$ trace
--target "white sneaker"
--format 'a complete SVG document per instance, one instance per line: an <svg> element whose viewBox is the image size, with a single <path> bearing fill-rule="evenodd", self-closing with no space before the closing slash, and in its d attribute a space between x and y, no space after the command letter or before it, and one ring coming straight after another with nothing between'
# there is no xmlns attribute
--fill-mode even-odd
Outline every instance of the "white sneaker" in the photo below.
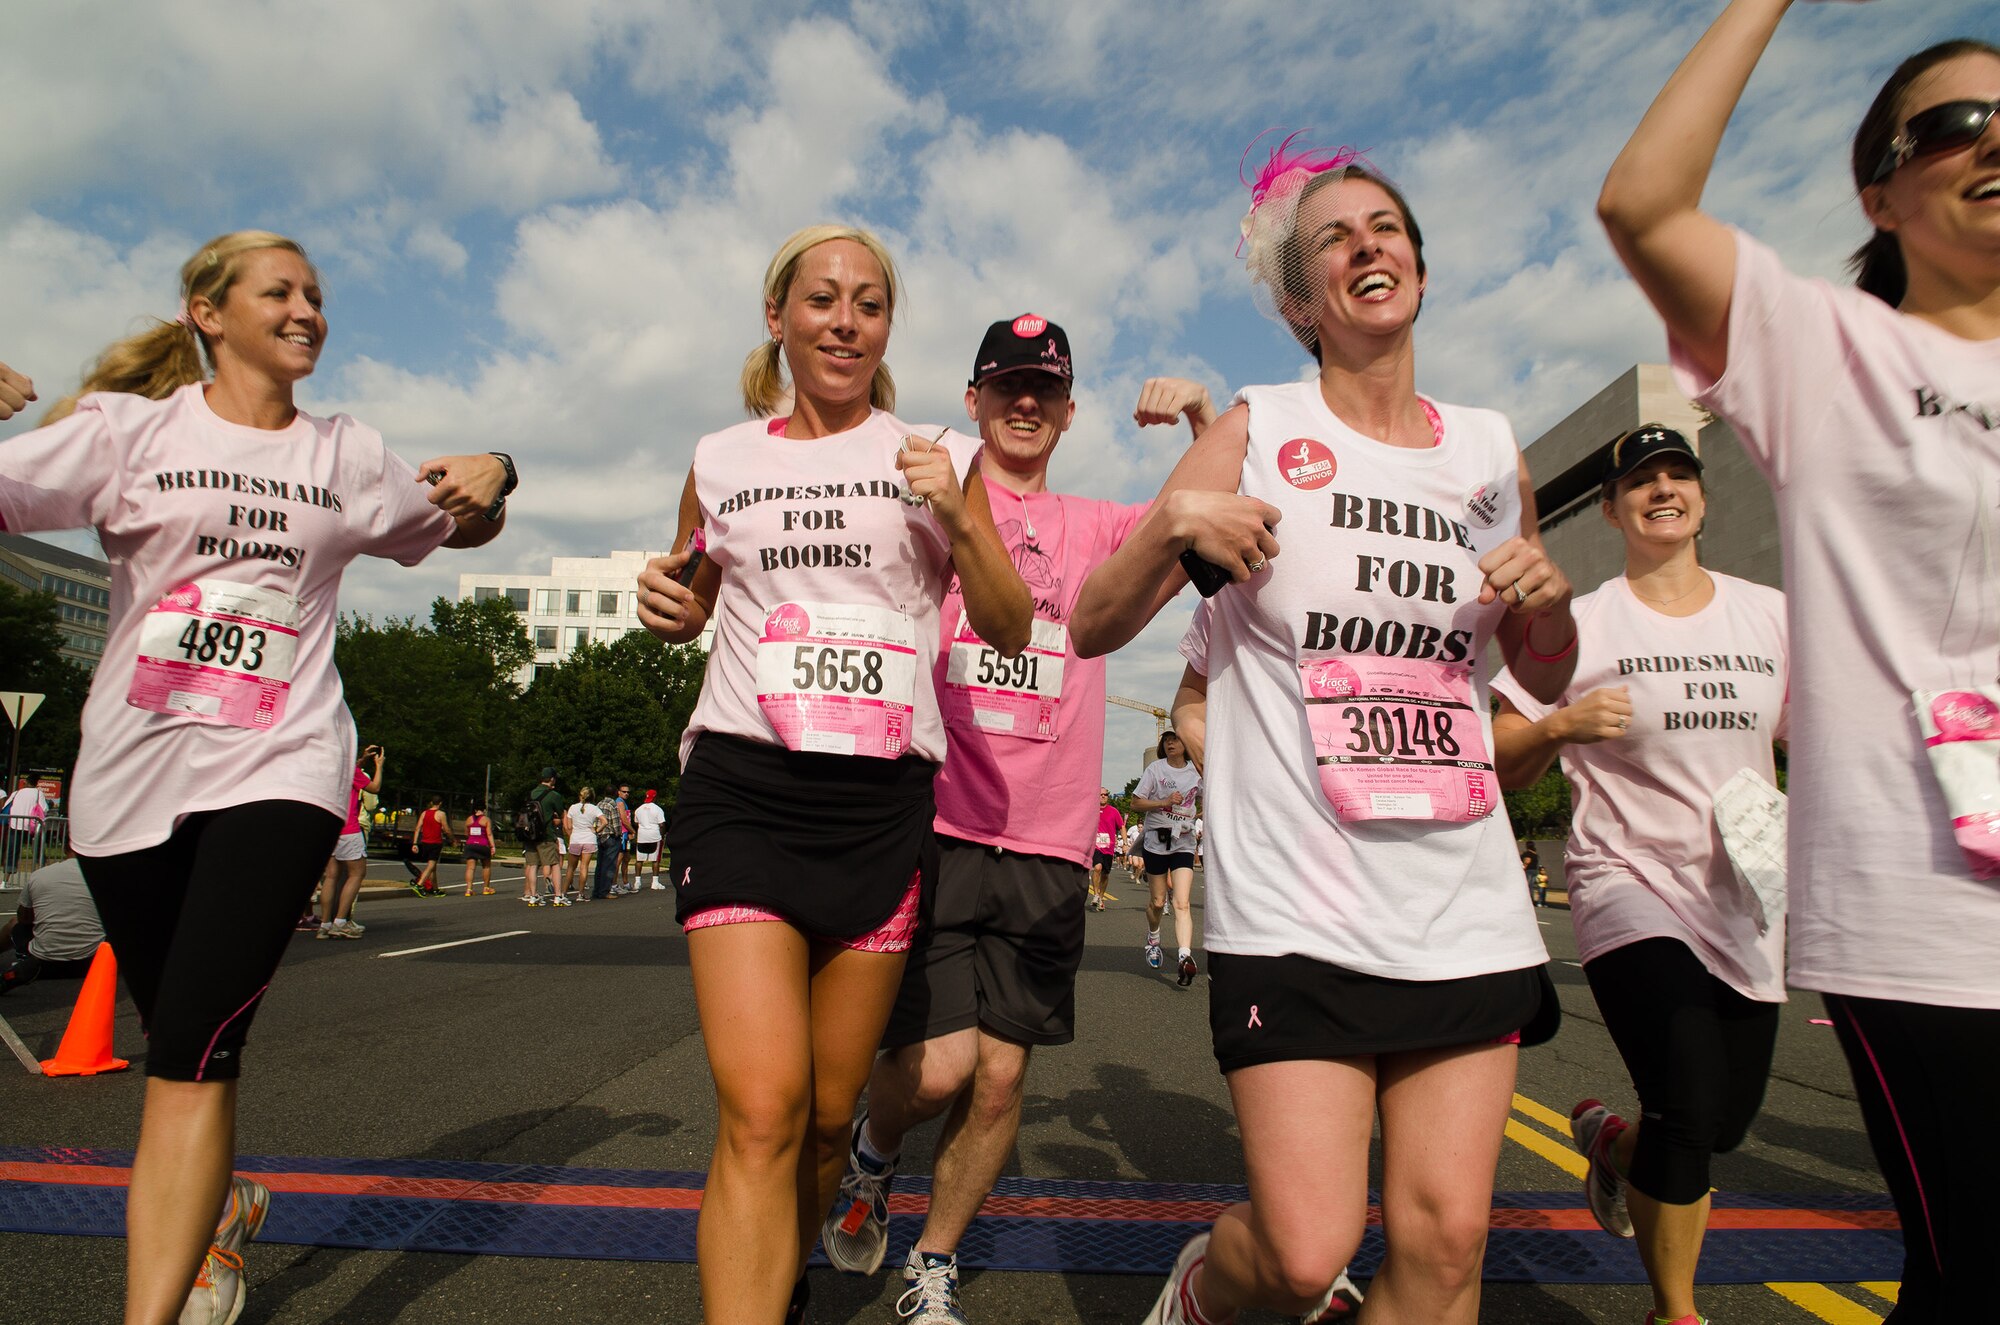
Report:
<svg viewBox="0 0 2000 1325"><path fill-rule="evenodd" d="M903 1277L909 1286L897 1301L897 1314L916 1325L968 1325L957 1301L958 1269L955 1254L935 1263L912 1247L903 1270Z"/></svg>
<svg viewBox="0 0 2000 1325"><path fill-rule="evenodd" d="M240 1316L248 1293L243 1274L242 1247L258 1233L269 1211L269 1192L265 1187L245 1178L233 1176L224 1214L179 1318L180 1325L232 1325Z"/></svg>
<svg viewBox="0 0 2000 1325"><path fill-rule="evenodd" d="M656 876L650 885L652 890L658 891L662 891L666 890L666 885L660 882Z"/></svg>
<svg viewBox="0 0 2000 1325"><path fill-rule="evenodd" d="M1299 1325L1319 1325L1323 1322L1353 1320L1363 1300L1363 1294L1343 1268L1328 1290L1314 1306L1299 1318Z"/></svg>
<svg viewBox="0 0 2000 1325"><path fill-rule="evenodd" d="M1192 1276L1204 1260L1210 1234L1204 1232L1189 1241L1180 1252L1160 1295L1141 1325L1206 1325L1205 1320L1195 1308L1191 1285Z"/></svg>
<svg viewBox="0 0 2000 1325"><path fill-rule="evenodd" d="M858 1147L860 1131L866 1120L865 1113L853 1130L839 1192L821 1230L822 1247L831 1265L843 1272L870 1275L879 1270L886 1254L888 1214L887 1193L896 1169L893 1160L878 1171L861 1158Z"/></svg>
<svg viewBox="0 0 2000 1325"><path fill-rule="evenodd" d="M1610 1156L1611 1145L1628 1124L1594 1098L1578 1102L1572 1112L1570 1129L1576 1148L1590 1163L1584 1181L1587 1203L1594 1217L1604 1230L1620 1238L1634 1238L1634 1230L1627 1205L1625 1180L1617 1173Z"/></svg>

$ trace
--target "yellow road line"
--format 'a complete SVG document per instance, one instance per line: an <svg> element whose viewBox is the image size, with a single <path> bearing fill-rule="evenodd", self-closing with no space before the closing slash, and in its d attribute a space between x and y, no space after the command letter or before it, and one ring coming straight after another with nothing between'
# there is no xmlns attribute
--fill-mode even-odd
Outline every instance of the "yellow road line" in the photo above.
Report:
<svg viewBox="0 0 2000 1325"><path fill-rule="evenodd" d="M1586 1175L1589 1166L1582 1156L1569 1146L1554 1140L1511 1117L1505 1124L1505 1135L1509 1138L1569 1173L1572 1177L1580 1179Z"/></svg>
<svg viewBox="0 0 2000 1325"><path fill-rule="evenodd" d="M1863 1282L1857 1285L1872 1295L1895 1304L1899 1299L1900 1282L1890 1281L1876 1281L1874 1282Z"/></svg>
<svg viewBox="0 0 2000 1325"><path fill-rule="evenodd" d="M1513 1109L1553 1129L1565 1138L1570 1135L1569 1128L1570 1121L1567 1115L1563 1114L1519 1093L1514 1093L1513 1098Z"/></svg>
<svg viewBox="0 0 2000 1325"><path fill-rule="evenodd" d="M1812 1283L1774 1283L1765 1286L1816 1317L1833 1325L1881 1325L1882 1317L1822 1284Z"/></svg>

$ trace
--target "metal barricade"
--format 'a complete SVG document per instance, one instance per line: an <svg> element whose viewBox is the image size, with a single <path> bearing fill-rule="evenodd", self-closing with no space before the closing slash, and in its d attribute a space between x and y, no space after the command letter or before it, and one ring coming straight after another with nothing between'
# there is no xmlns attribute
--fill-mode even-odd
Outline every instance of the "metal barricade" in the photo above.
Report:
<svg viewBox="0 0 2000 1325"><path fill-rule="evenodd" d="M49 816L42 818L0 815L0 889L17 890L25 876L42 867L69 858L69 830L66 816Z"/></svg>

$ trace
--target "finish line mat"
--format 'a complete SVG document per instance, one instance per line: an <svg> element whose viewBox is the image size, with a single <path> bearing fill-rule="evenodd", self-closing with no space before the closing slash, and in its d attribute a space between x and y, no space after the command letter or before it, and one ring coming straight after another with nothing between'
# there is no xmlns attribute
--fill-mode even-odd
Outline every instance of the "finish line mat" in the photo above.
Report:
<svg viewBox="0 0 2000 1325"><path fill-rule="evenodd" d="M270 1187L274 1201L259 1241L344 1248L542 1257L692 1262L702 1173L420 1160L240 1156L236 1169ZM1246 1193L1240 1185L1002 1179L960 1246L961 1265L999 1270L1165 1275L1183 1243ZM1898 1222L1887 1196L1850 1194L1793 1196L1716 1193L1701 1262L1702 1283L1890 1280L1901 1277L1903 1252ZM1496 1192L1484 1277L1491 1282L1640 1283L1646 1280L1632 1243L1602 1233L1576 1189L1562 1192ZM0 1231L121 1237L130 1151L0 1146ZM928 1177L899 1177L891 1197L890 1262L898 1263L919 1231L928 1202ZM1353 1263L1357 1275L1371 1275L1381 1257L1379 1209L1371 1204L1367 1236Z"/></svg>

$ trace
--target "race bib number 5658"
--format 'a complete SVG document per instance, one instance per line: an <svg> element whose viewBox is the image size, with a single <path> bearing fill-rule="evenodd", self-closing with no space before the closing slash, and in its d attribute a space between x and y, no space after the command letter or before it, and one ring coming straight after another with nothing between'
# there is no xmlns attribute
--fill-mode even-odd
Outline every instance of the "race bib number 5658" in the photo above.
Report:
<svg viewBox="0 0 2000 1325"><path fill-rule="evenodd" d="M785 603L769 613L757 651L757 697L760 708L785 746L792 750L892 758L901 757L909 744L917 666L914 627L908 615L880 606L816 603Z"/></svg>
<svg viewBox="0 0 2000 1325"><path fill-rule="evenodd" d="M254 729L269 729L284 716L297 648L299 607L296 598L281 591L217 580L197 580L169 592L147 612L140 625L136 665L126 700L131 706L199 721Z"/></svg>

